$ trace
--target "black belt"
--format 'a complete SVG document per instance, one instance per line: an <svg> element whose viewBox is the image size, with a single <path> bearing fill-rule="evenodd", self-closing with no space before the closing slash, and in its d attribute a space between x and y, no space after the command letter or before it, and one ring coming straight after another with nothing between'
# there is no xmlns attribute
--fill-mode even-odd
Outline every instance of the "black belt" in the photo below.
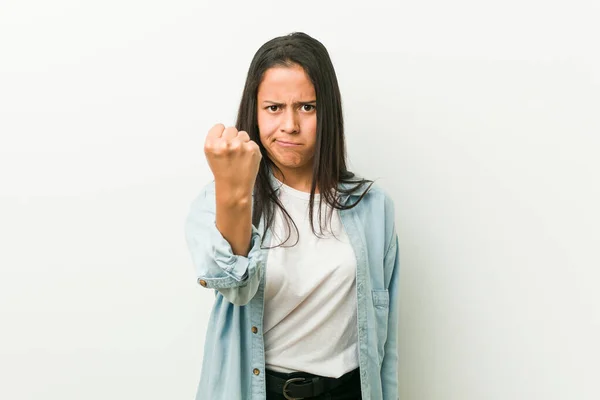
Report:
<svg viewBox="0 0 600 400"><path fill-rule="evenodd" d="M283 378L279 376L273 375L267 369L266 374L266 387L269 391L281 394L288 400L297 400L305 398L315 397L328 392L340 386L348 381L352 378L354 372L358 372L358 368L345 374L338 378L325 377L303 373L290 373L287 377ZM302 374L306 376L298 376Z"/></svg>

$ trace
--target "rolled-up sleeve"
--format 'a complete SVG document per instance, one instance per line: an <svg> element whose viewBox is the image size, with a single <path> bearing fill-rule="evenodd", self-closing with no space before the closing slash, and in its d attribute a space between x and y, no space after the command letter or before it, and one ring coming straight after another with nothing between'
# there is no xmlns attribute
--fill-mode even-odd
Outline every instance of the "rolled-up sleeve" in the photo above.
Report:
<svg viewBox="0 0 600 400"><path fill-rule="evenodd" d="M239 305L246 305L256 293L262 276L263 266L263 253L261 249L262 236L256 227L252 225L251 246L248 256L235 255L229 243L222 235L216 226L216 202L214 190L209 189L215 185L211 183L205 187L192 203L185 224L185 236L195 270L197 282L206 288L212 288L217 290L233 303Z"/></svg>

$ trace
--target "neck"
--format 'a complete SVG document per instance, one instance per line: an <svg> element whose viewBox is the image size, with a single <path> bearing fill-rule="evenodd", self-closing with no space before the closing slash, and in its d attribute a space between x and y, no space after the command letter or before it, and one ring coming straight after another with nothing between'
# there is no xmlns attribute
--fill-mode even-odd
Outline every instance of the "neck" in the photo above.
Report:
<svg viewBox="0 0 600 400"><path fill-rule="evenodd" d="M310 193L312 182L312 175L302 175L296 174L289 172L285 172L285 180L282 174L277 170L273 170L273 174L275 178L287 185L295 189L303 192ZM316 195L319 191L318 186L315 191Z"/></svg>

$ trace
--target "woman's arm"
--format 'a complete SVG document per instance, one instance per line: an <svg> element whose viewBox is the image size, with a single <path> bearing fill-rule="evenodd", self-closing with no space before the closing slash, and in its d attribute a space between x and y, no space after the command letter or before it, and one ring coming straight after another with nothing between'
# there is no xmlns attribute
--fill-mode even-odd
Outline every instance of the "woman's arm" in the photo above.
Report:
<svg viewBox="0 0 600 400"><path fill-rule="evenodd" d="M247 256L249 252L249 247L251 239L252 227L252 194L247 194L237 195L234 190L215 182L216 202L216 224L217 228L232 247L232 250L235 255Z"/></svg>
<svg viewBox="0 0 600 400"><path fill-rule="evenodd" d="M383 400L395 400L399 399L398 379L398 297L399 275L399 259L398 236L394 234L395 236L385 256L384 261L386 270L391 271L391 280L388 288L389 294L389 303L388 332L387 339L384 348L384 357L382 363L381 373L383 396Z"/></svg>
<svg viewBox="0 0 600 400"><path fill-rule="evenodd" d="M232 235L236 228L235 213L226 218L217 220L216 213L217 204L214 181L206 186L192 204L185 225L185 236L195 269L198 282L201 286L218 290L227 300L237 305L246 305L256 293L262 276L263 259L260 247L261 241L261 235L248 219L250 235L246 246L241 246L238 242L236 252L217 227L217 223L223 223L227 235L231 238L235 236L244 240L244 228ZM220 207L219 212L227 213L227 207ZM242 207L238 211L251 213ZM247 251L239 250L246 247ZM241 217L238 222L243 222Z"/></svg>

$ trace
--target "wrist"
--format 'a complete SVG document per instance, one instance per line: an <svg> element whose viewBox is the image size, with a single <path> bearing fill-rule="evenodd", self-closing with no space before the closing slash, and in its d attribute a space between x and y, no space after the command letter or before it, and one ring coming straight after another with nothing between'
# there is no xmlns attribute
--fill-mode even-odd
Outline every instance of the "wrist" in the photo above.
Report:
<svg viewBox="0 0 600 400"><path fill-rule="evenodd" d="M252 192L245 188L236 187L229 184L215 181L216 201L221 205L225 205L229 207L241 207L250 206L252 202Z"/></svg>

